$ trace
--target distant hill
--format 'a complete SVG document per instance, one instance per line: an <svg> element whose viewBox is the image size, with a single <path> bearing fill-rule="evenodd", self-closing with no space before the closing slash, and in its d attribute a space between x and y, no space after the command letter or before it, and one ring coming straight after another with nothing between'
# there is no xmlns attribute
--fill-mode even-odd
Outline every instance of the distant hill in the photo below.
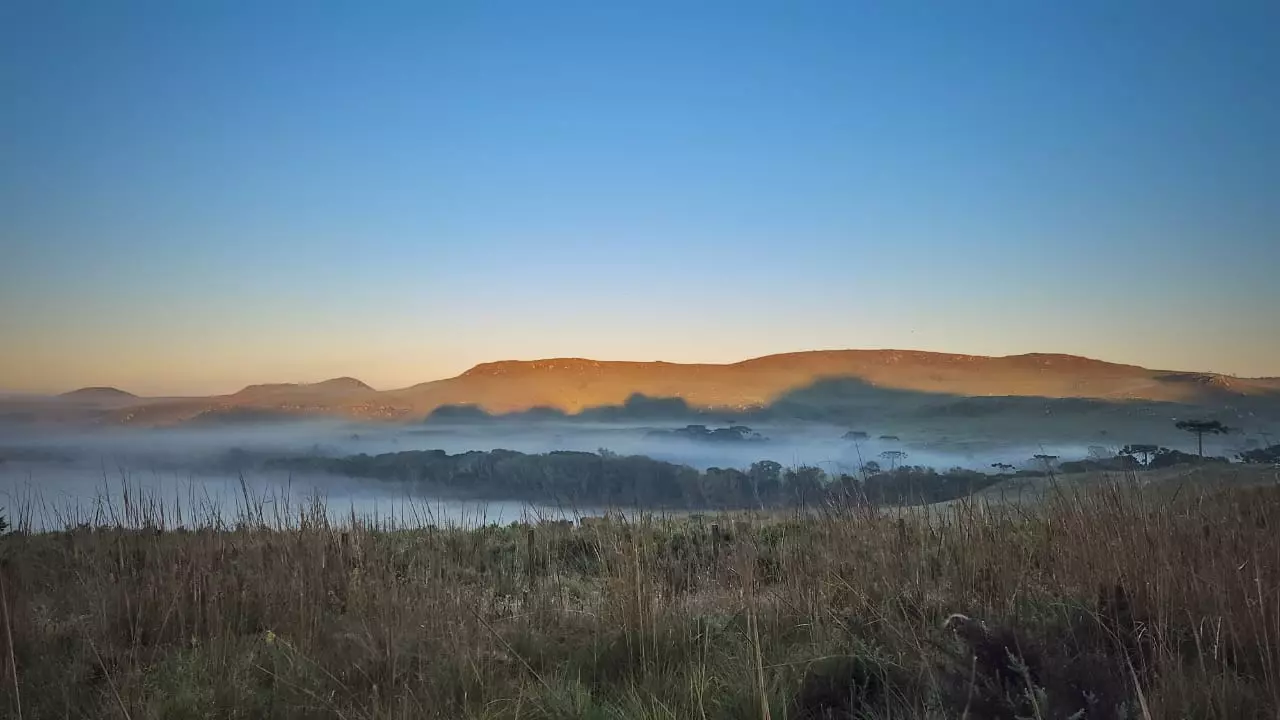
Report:
<svg viewBox="0 0 1280 720"><path fill-rule="evenodd" d="M60 397L69 399L86 400L125 400L138 398L138 396L118 388L105 386L96 386L94 387L86 387L64 393Z"/></svg>
<svg viewBox="0 0 1280 720"><path fill-rule="evenodd" d="M349 377L339 377L315 383L285 383L250 385L229 397L246 399L290 397L305 398L343 396L376 392L373 388L357 379Z"/></svg>
<svg viewBox="0 0 1280 720"><path fill-rule="evenodd" d="M472 404L492 412L514 412L541 405L573 412L596 406L621 404L634 393L656 398L679 397L692 406L743 410L767 406L822 381L853 379L870 388L965 397L1008 396L1201 403L1269 391L1262 383L1207 374L1160 371L1067 355L1039 354L992 357L896 350L803 352L768 356L726 365L620 362L602 362L576 358L486 363L472 368L459 377L390 392L386 395L415 410L446 404Z"/></svg>
<svg viewBox="0 0 1280 720"><path fill-rule="evenodd" d="M327 380L314 384L315 388L323 390L362 392L366 391L373 392L374 388L355 378L345 376Z"/></svg>
<svg viewBox="0 0 1280 720"><path fill-rule="evenodd" d="M605 419L627 416L628 407L652 416L655 408L683 407L734 414L771 412L776 416L837 421L888 411L964 419L1014 411L1091 413L1133 403L1174 403L1239 412L1280 407L1280 388L1274 380L1238 378L1206 373L1155 370L1068 355L1038 354L993 357L896 350L807 351L767 356L731 364L683 364L660 362L621 362L568 358L483 363L456 377L380 392L353 378L337 378L318 383L254 385L231 395L146 402L118 411L115 421L148 424L183 422L198 417L260 417L259 409L275 416L332 416L417 422L439 408L462 407L471 415L525 413L548 419L595 409L589 416Z"/></svg>

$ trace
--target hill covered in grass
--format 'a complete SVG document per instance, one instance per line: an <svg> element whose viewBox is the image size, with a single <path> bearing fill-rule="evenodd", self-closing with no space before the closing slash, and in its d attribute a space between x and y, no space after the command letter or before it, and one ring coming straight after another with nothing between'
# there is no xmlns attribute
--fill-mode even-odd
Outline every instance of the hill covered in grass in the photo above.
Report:
<svg viewBox="0 0 1280 720"><path fill-rule="evenodd" d="M574 358L480 364L458 377L391 392L388 396L417 411L449 404L471 404L492 413L517 412L535 407L557 408L572 413L599 406L621 405L636 394L651 398L679 398L692 407L743 411L770 406L827 380L855 380L869 389L937 396L974 397L999 396L1200 403L1220 401L1224 398L1266 395L1277 390L1268 383L1206 374L1159 371L1066 355L1039 354L993 357L892 350L850 350L793 353L768 356L727 365L623 362L606 362Z"/></svg>
<svg viewBox="0 0 1280 720"><path fill-rule="evenodd" d="M110 418L113 422L160 425L199 419L210 423L246 417L305 417L326 416L416 422L442 408L463 408L484 416L539 412L544 417L568 417L596 411L598 418L629 417L636 402L649 403L641 410L674 415L712 413L842 421L864 414L909 414L958 418L1029 412L1039 414L1092 412L1101 409L1166 403L1238 413L1276 413L1280 406L1280 380L1231 377L1207 373L1156 370L1067 355L1039 354L993 357L896 350L842 350L773 355L730 364L688 364L657 362L620 362L570 358L483 363L455 377L382 392L350 377L316 383L252 385L229 395L151 400L135 403Z"/></svg>
<svg viewBox="0 0 1280 720"><path fill-rule="evenodd" d="M139 398L134 394L111 386L95 386L81 388L62 394L58 397L70 400L92 401L105 400L129 400Z"/></svg>

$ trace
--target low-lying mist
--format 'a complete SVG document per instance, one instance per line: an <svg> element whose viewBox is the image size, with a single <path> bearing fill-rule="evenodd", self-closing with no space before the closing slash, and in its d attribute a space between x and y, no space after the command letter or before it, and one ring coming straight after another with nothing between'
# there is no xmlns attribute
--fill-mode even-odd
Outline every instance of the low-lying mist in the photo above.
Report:
<svg viewBox="0 0 1280 720"><path fill-rule="evenodd" d="M755 462L770 460L786 468L814 465L832 476L856 472L867 462L988 471L994 462L1030 469L1033 455L1054 455L1066 460L1086 457L1092 449L1085 443L1012 444L986 438L953 437L923 428L856 429L815 423L758 424L738 434L698 428L688 433L683 422L638 424L545 421L399 425L322 421L301 422L150 429L124 428L65 429L14 427L0 430L0 506L28 508L34 524L47 527L77 522L110 522L126 491L158 500L170 512L169 525L197 509L232 511L237 505L261 500L288 505L323 496L331 512L388 515L401 522L511 522L530 509L542 514L593 511L589 508L563 508L554 497L535 507L528 498L506 503L491 497L482 505L467 497L422 496L413 486L316 472L267 470L268 461L301 457L326 458L431 450L452 454L500 449L536 454L557 451L597 452L603 448L623 456L639 455L704 471L713 467L746 470Z"/></svg>
<svg viewBox="0 0 1280 720"><path fill-rule="evenodd" d="M771 460L786 466L813 465L833 470L854 469L888 451L906 452L905 463L941 468L985 469L995 462L1028 463L1034 454L1053 454L1069 459L1087 456L1090 446L1077 442L1022 444L934 435L895 428L892 433L864 432L867 438L846 439L849 428L819 424L761 424L749 428L760 437L729 440L682 437L683 422L650 425L566 422L382 425L327 421L303 421L287 423L149 429L113 428L51 432L46 428L14 428L0 431L0 459L58 461L134 471L209 470L233 453L266 456L317 455L331 457L419 450L443 450L451 454L477 450L508 449L530 454L564 450L592 452L604 449L623 455L641 455L702 469L717 467L743 469L760 460Z"/></svg>

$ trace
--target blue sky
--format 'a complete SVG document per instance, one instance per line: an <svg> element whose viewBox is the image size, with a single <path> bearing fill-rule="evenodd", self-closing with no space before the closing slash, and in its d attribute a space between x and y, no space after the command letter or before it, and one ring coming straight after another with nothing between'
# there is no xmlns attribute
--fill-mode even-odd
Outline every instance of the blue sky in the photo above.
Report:
<svg viewBox="0 0 1280 720"><path fill-rule="evenodd" d="M21 0L0 5L0 388L44 391L107 383L147 393L228 392L250 382L305 381L352 374L383 388L452 375L482 360L554 356L718 362L804 348L891 347L987 354L1066 352L1154 366L1280 376L1280 5L1273 2L873 3L848 2L542 3L56 2Z"/></svg>

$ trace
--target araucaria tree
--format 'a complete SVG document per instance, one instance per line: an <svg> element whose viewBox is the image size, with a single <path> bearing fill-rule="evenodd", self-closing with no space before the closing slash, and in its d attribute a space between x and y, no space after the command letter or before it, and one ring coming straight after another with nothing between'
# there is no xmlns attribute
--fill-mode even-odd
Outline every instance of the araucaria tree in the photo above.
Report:
<svg viewBox="0 0 1280 720"><path fill-rule="evenodd" d="M891 466L890 471L892 472L898 462L905 459L907 456L907 452L896 450L889 450L879 453L880 457L889 461Z"/></svg>
<svg viewBox="0 0 1280 720"><path fill-rule="evenodd" d="M1230 428L1215 420L1185 420L1176 422L1175 427L1179 429L1193 433L1197 436L1198 448L1198 453L1199 457L1203 458L1203 438L1205 434L1225 434L1230 432Z"/></svg>

